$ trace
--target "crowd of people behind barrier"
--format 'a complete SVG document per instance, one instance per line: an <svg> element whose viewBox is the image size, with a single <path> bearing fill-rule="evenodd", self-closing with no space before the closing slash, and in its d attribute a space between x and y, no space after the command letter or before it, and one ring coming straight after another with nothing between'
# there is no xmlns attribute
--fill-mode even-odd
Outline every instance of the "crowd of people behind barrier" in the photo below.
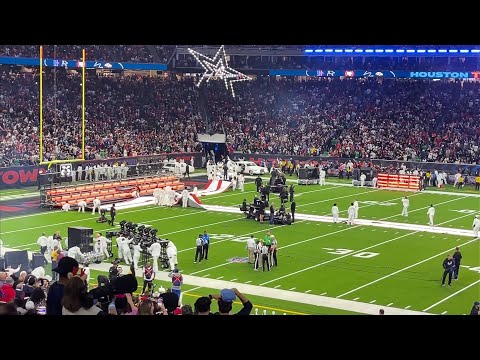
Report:
<svg viewBox="0 0 480 360"><path fill-rule="evenodd" d="M208 117L204 116L193 78L127 76L123 77L106 77L88 76L86 83L86 117L85 146L87 159L110 158L176 152L190 152L202 150L196 133L226 132L228 149L232 152L296 155L326 155L350 158L361 158L479 164L480 127L476 126L480 119L480 87L479 83L414 80L342 79L325 78L301 82L291 78L259 77L254 81L235 84L236 94L234 99L225 88L223 82L208 82ZM36 163L39 156L39 105L38 78L35 72L19 72L0 66L0 162L2 166ZM44 75L43 102L43 121L44 160L77 158L81 155L82 141L81 77L61 69Z"/></svg>

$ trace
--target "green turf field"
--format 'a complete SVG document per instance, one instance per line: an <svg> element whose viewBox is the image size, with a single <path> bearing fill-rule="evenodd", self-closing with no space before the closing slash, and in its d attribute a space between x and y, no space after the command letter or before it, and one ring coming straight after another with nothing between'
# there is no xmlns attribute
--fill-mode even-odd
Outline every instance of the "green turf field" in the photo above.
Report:
<svg viewBox="0 0 480 360"><path fill-rule="evenodd" d="M470 231L468 236L440 234L424 231L359 225L301 220L290 226L268 225L245 219L241 212L233 213L177 208L155 208L151 206L118 211L116 221L126 220L149 225L159 229L158 235L174 241L177 247L179 267L184 275L192 275L193 283L196 278L225 280L232 283L250 298L261 314L264 310L290 314L330 314L369 313L357 307L349 311L342 307L335 308L337 302L348 300L365 307L372 304L384 307L388 315L388 307L439 314L467 314L474 301L480 301L480 240L474 240L471 230L474 214L480 214L480 197L465 196L439 191L432 193L416 193L332 185L322 186L317 185L303 186L296 185L297 214L307 214L329 216L331 207L335 201L341 210L340 216L345 218L348 205L355 199L360 202L359 219L418 225L427 225L427 208L431 203L436 207L435 226ZM107 224L96 224L96 217L89 213L53 211L36 215L2 219L0 233L5 247L37 251L35 242L42 231L51 234L58 229L66 237L68 226L87 226L103 232L111 227ZM245 240L251 234L262 239L267 230L271 230L279 242L278 259L280 265L266 272L255 272L250 264L227 261L235 257L246 257ZM442 263L447 254L453 254L454 246L460 246L463 257L459 280L452 282L452 287L441 287ZM238 207L243 198L252 201L255 187L252 183L245 185L245 193L228 191L219 195L200 198L204 204ZM211 234L210 259L194 264L195 237L205 230ZM207 287L199 287L192 284L184 285L184 290L195 289L185 295L184 302L193 304L196 296L207 295L215 290ZM401 199L404 195L410 197L409 217L401 217ZM327 306L310 305L307 294L332 301ZM285 289L298 300L294 302L272 291ZM243 289L248 286L255 286L256 294L250 294ZM279 207L278 195L271 194L271 200ZM264 288L265 292L263 296L256 290Z"/></svg>

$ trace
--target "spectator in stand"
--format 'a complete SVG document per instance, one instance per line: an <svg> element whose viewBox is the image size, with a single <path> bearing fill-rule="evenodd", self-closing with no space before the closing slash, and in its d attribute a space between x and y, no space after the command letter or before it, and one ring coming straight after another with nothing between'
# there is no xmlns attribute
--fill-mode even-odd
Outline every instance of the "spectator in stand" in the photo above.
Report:
<svg viewBox="0 0 480 360"><path fill-rule="evenodd" d="M231 315L232 307L233 303L237 296L243 304L243 308L238 312L233 315L249 315L253 307L252 303L242 294L235 288L231 289L224 289L218 294L213 295L209 295L210 299L214 299L218 301L218 306L219 310L217 314L222 315Z"/></svg>
<svg viewBox="0 0 480 360"><path fill-rule="evenodd" d="M59 260L57 267L52 270L57 273L59 277L57 281L50 285L47 297L47 315L62 315L62 302L64 294L65 285L67 284L69 279L68 274L76 275L78 271L79 267L78 261L67 256Z"/></svg>

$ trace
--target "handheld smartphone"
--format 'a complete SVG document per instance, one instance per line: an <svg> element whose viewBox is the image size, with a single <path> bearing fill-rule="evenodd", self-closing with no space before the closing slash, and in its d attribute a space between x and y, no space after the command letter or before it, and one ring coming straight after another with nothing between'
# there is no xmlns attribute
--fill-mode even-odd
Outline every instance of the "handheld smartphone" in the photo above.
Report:
<svg viewBox="0 0 480 360"><path fill-rule="evenodd" d="M36 308L36 313L39 315L46 315L46 307L42 306Z"/></svg>

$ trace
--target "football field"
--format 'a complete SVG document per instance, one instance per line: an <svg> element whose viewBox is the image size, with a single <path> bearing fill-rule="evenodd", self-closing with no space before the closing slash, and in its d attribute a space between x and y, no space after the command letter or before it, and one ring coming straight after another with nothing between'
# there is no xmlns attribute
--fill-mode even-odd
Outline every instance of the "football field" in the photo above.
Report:
<svg viewBox="0 0 480 360"><path fill-rule="evenodd" d="M383 308L386 314L393 313L467 314L474 301L480 301L480 239L474 239L472 228L474 215L480 215L480 194L472 192L435 191L429 192L407 192L353 187L343 183L339 184L295 186L296 222L290 226L271 225L246 219L239 207L243 199L251 202L255 193L254 183L247 183L243 193L229 190L225 193L201 198L202 204L214 206L204 210L178 207L164 208L149 206L117 211L116 223L125 220L158 228L158 236L172 240L177 246L179 267L185 277L183 302L193 304L196 297L206 295L225 287L235 287L251 299L259 313L292 314L372 314ZM68 226L85 226L103 232L120 228L94 222L99 215L54 210L37 214L1 219L0 236L6 248L22 250L37 251L36 239L44 232L49 235L58 230L66 237ZM268 271L254 271L252 265L246 263L245 241L251 235L262 239L270 229L278 241L278 266ZM442 263L448 254L453 254L458 245L463 256L458 281L452 281L452 286L441 287ZM348 206L356 199L359 203L359 222L351 227L342 221L335 224L331 221L331 206L336 202L340 210L340 220L345 220ZM194 264L195 238L206 230L211 239L209 259ZM409 217L401 216L402 207L401 200L405 195L410 198ZM436 210L433 229L428 226L427 209L432 203ZM167 270L158 276L160 285L168 287ZM269 194L277 209L280 204L278 194ZM91 269L103 270L108 269L107 263L103 266ZM211 310L217 310L214 303Z"/></svg>

